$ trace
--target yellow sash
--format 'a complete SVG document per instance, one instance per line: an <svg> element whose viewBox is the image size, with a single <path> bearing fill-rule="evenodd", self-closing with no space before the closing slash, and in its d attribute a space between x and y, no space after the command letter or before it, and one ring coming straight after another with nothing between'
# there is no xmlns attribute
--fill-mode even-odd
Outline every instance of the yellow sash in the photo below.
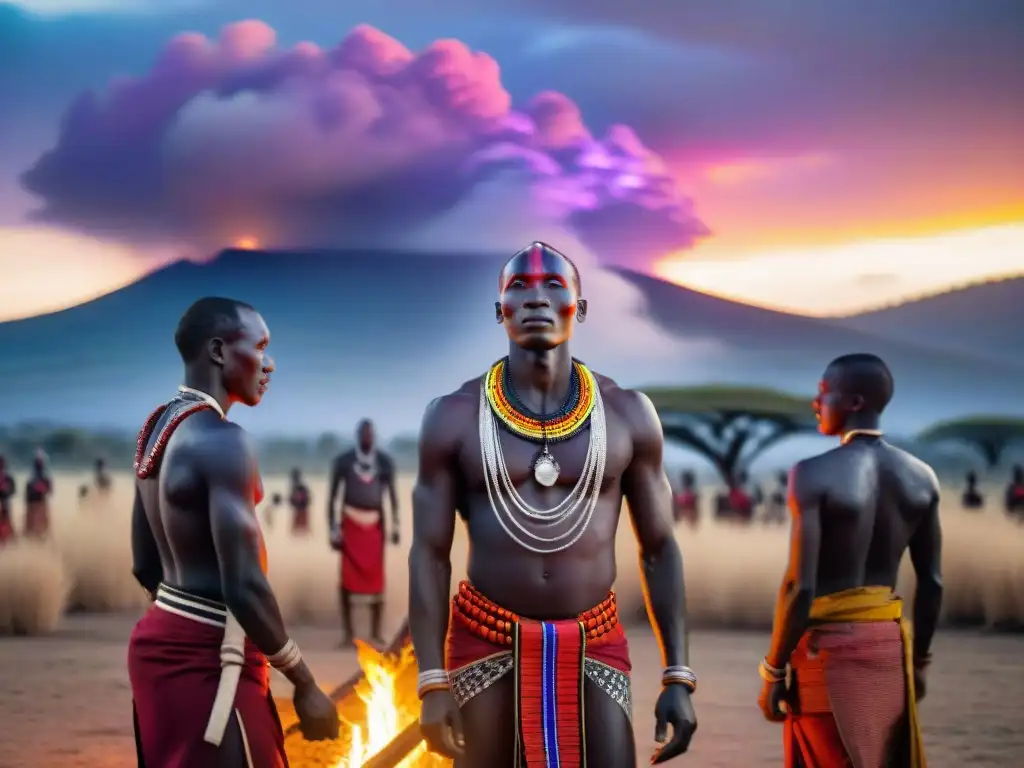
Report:
<svg viewBox="0 0 1024 768"><path fill-rule="evenodd" d="M879 586L871 586L850 589L816 598L812 602L810 617L812 623L870 622L881 621L899 621L903 649L909 734L910 761L907 768L926 768L922 735L918 718L914 682L913 651L911 628L908 621L904 618L902 600L895 595L889 587Z"/></svg>

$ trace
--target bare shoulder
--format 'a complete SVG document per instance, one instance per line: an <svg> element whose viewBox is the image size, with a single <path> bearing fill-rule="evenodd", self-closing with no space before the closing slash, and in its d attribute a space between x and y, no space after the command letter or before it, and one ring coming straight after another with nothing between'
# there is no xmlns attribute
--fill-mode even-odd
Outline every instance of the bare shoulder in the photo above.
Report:
<svg viewBox="0 0 1024 768"><path fill-rule="evenodd" d="M788 486L790 492L798 498L821 495L827 490L828 478L836 475L829 470L844 460L840 449L836 448L824 453L801 460L795 463L790 470Z"/></svg>
<svg viewBox="0 0 1024 768"><path fill-rule="evenodd" d="M595 377L607 409L617 415L628 425L635 444L649 444L661 446L663 440L661 423L656 409L649 397L641 391L621 387L609 377L594 373Z"/></svg>
<svg viewBox="0 0 1024 768"><path fill-rule="evenodd" d="M920 488L926 488L937 493L939 492L939 480L934 470L930 465L913 454L886 441L885 445L890 455L891 460L899 466L900 474L905 478L912 481Z"/></svg>
<svg viewBox="0 0 1024 768"><path fill-rule="evenodd" d="M594 375L607 408L626 419L639 428L657 426L660 433L660 421L656 410L650 398L641 391L620 387L612 378L596 373Z"/></svg>
<svg viewBox="0 0 1024 768"><path fill-rule="evenodd" d="M443 450L455 447L470 424L474 424L479 401L482 376L465 383L454 391L436 398L427 405L423 416L420 434L420 442L421 450Z"/></svg>
<svg viewBox="0 0 1024 768"><path fill-rule="evenodd" d="M208 480L218 484L232 484L250 481L256 471L256 453L254 443L246 431L238 425L218 417L201 425L201 441L194 445L193 452L200 471Z"/></svg>

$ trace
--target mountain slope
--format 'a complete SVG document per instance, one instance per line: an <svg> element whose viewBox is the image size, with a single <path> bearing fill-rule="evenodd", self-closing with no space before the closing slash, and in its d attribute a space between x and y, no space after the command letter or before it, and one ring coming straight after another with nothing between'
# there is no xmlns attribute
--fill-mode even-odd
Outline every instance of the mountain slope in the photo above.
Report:
<svg viewBox="0 0 1024 768"><path fill-rule="evenodd" d="M396 252L259 253L228 250L208 264L176 263L110 295L58 313L0 324L0 421L46 418L65 423L136 428L154 406L171 394L181 375L173 341L174 327L186 306L202 295L228 295L252 302L263 314L272 329L271 351L279 366L270 392L258 412L239 411L231 417L260 432L312 432L349 429L359 417L371 416L389 433L414 431L427 402L481 372L508 348L503 330L494 322L495 278L504 257ZM1020 405L1012 375L992 365L979 377L977 363L882 340L824 322L722 300L633 273L609 274L584 272L584 289L591 301L591 316L572 341L575 355L626 385L726 382L771 386L794 392L811 392L823 365L838 353L865 349L879 351L894 367L899 385L892 420L912 427L979 409L1012 411ZM630 317L637 310L656 321L664 333L644 333L653 324Z"/></svg>
<svg viewBox="0 0 1024 768"><path fill-rule="evenodd" d="M849 328L936 349L963 353L1024 368L1024 334L1020 331L1024 322L1024 276L995 282L974 285L879 310L839 319L837 323Z"/></svg>
<svg viewBox="0 0 1024 768"><path fill-rule="evenodd" d="M826 363L839 355L854 352L871 352L879 355L891 366L896 382L896 392L887 422L926 424L942 413L969 413L978 409L1018 413L1022 408L1017 370L965 354L950 354L821 320L727 301L678 286L647 275L623 270L619 273L637 287L646 298L648 314L671 333L710 334L740 352L729 364L745 372L750 381L794 392L813 390Z"/></svg>

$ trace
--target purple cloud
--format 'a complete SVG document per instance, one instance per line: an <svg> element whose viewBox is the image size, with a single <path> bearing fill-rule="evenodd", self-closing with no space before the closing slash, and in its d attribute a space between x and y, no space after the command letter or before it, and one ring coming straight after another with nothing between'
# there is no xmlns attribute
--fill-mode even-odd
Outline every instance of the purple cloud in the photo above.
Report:
<svg viewBox="0 0 1024 768"><path fill-rule="evenodd" d="M34 218L136 244L179 243L210 250L246 237L271 245L298 247L387 242L389 233L431 220L469 196L480 181L502 174L521 180L544 215L569 227L605 261L641 264L668 251L686 248L707 232L660 159L627 126L612 126L602 138L593 137L575 103L559 93L541 93L521 110L514 110L495 61L455 40L440 40L415 54L381 31L364 25L353 30L332 50L303 42L289 49L277 48L275 31L261 21L244 21L225 27L216 41L188 32L169 41L146 76L114 80L103 93L83 93L66 111L57 144L22 175L23 185L43 201Z"/></svg>

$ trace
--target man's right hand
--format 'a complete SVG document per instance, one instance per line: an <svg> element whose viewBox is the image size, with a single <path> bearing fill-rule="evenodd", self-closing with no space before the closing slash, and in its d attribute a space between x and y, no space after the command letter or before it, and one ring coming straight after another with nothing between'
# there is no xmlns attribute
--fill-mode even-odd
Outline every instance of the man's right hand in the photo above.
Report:
<svg viewBox="0 0 1024 768"><path fill-rule="evenodd" d="M329 536L329 543L332 549L332 550L340 552L342 548L342 538L340 526L336 525L331 530Z"/></svg>
<svg viewBox="0 0 1024 768"><path fill-rule="evenodd" d="M917 701L919 701L926 697L927 689L927 681L924 667L915 666L913 671L915 692L915 697Z"/></svg>
<svg viewBox="0 0 1024 768"><path fill-rule="evenodd" d="M307 684L295 689L293 701L301 732L304 738L309 741L336 740L339 735L339 719L336 706L327 695L314 684Z"/></svg>
<svg viewBox="0 0 1024 768"><path fill-rule="evenodd" d="M420 722L421 731L430 751L455 759L463 755L465 744L463 727L459 709L451 690L440 690L427 693L422 700Z"/></svg>

